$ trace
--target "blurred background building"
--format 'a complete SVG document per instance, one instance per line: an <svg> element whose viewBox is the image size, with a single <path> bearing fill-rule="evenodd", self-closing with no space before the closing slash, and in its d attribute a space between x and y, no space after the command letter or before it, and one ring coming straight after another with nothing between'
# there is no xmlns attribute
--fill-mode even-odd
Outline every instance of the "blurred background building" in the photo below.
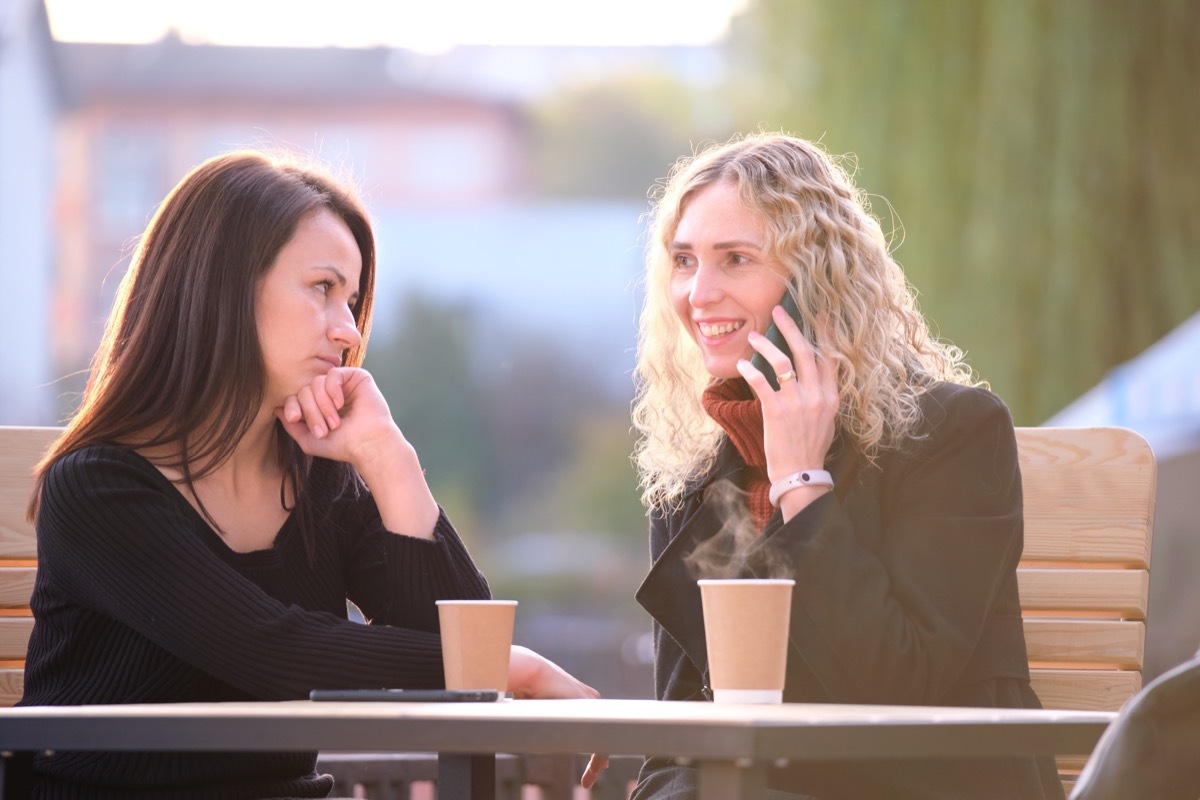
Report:
<svg viewBox="0 0 1200 800"><path fill-rule="evenodd" d="M0 291L0 341L4 341L0 370L0 424L48 424L57 418L50 382L54 375L51 344L50 304L56 272L57 236L52 223L57 159L56 134L62 103L60 73L44 7L39 0L13 0L0 4L0 266L4 286Z"/></svg>
<svg viewBox="0 0 1200 800"><path fill-rule="evenodd" d="M368 360L400 425L418 448L436 494L462 530L498 595L521 600L517 636L612 696L649 696L647 620L631 598L646 569L646 523L631 465L629 410L647 193L677 157L738 132L784 128L851 155L928 315L1008 403L1018 424L1126 424L1149 435L1161 461L1146 678L1200 644L1200 625L1183 612L1200 602L1186 575L1198 539L1193 472L1174 467L1195 456L1200 430L1200 340L1173 334L1173 359L1147 378L1134 359L1200 310L1200 153L1193 141L1200 124L1200 5L1188 0L838 0L727 0L724 31L693 44L561 44L332 47L217 45L184 30L139 43L69 41L54 34L54 0L0 1L0 424L55 424L72 410L117 285L139 234L167 191L201 159L237 147L299 149L355 177L376 224L380 250L376 323ZM1191 409L1168 431L1146 418L1082 414L1085 391L1117 382L1135 398L1165 393L1164 413ZM648 31L651 5L580 4L594 28L614 20L633 34ZM331 32L371 6L357 1L336 14L320 11ZM661 2L681 29L706 4ZM262 33L284 31L303 11L263 18ZM518 14L531 33L552 14ZM245 0L246 19L265 2Z"/></svg>

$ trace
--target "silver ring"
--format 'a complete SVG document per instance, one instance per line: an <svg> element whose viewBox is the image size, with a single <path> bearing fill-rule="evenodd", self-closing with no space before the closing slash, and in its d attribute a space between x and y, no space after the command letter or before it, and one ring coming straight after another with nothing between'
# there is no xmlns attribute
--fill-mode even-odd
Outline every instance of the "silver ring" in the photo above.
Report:
<svg viewBox="0 0 1200 800"><path fill-rule="evenodd" d="M796 379L796 372L790 369L777 375L777 381L781 384L787 381L791 381Z"/></svg>

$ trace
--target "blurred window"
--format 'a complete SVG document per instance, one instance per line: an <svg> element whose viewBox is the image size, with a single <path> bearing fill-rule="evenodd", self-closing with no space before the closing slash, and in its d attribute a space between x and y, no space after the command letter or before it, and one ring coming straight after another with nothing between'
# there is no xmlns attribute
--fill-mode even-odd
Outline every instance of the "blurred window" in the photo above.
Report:
<svg viewBox="0 0 1200 800"><path fill-rule="evenodd" d="M454 192L485 193L495 189L501 181L502 166L494 138L484 129L476 126L447 124L426 126L412 131L406 138L404 174L414 191L441 194Z"/></svg>
<svg viewBox="0 0 1200 800"><path fill-rule="evenodd" d="M318 128L315 136L314 149L321 160L329 164L340 177L360 183L372 175L372 161L375 133L367 126L340 125L336 126L323 125Z"/></svg>
<svg viewBox="0 0 1200 800"><path fill-rule="evenodd" d="M104 134L100 139L97 178L94 197L102 226L107 232L122 236L142 230L148 221L163 193L161 176L165 165L166 144L162 135L143 131L113 129Z"/></svg>

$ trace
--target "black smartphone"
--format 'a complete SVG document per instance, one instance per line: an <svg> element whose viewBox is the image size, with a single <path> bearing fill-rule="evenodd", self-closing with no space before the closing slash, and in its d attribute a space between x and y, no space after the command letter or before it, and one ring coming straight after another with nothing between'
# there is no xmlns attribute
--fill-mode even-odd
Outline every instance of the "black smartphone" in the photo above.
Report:
<svg viewBox="0 0 1200 800"><path fill-rule="evenodd" d="M315 701L407 702L493 702L499 699L499 692L494 690L402 689L337 689L327 690L315 689L310 692L310 700Z"/></svg>
<svg viewBox="0 0 1200 800"><path fill-rule="evenodd" d="M812 342L808 329L798 309L792 290L790 288L785 293L780 303L788 314L796 322L805 338ZM774 369L761 354L755 351L751 360L751 364L764 374L773 389L778 390L779 386ZM776 324L772 322L764 334L767 339L791 359L792 354L790 347Z"/></svg>

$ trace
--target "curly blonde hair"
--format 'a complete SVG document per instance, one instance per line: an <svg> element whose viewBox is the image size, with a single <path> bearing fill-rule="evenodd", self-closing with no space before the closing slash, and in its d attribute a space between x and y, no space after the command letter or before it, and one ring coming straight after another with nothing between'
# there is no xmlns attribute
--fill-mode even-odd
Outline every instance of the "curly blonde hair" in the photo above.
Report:
<svg viewBox="0 0 1200 800"><path fill-rule="evenodd" d="M737 186L742 203L764 221L767 250L791 272L798 308L809 330L817 330L816 319L822 319L817 347L822 357L836 359L840 405L837 423L841 438L872 462L882 449L895 448L912 436L921 418L919 398L935 380L974 385L975 379L960 350L933 337L899 264L890 256L888 241L865 193L855 186L850 174L820 145L785 134L763 133L734 139L678 161L665 184L655 194L650 213L651 237L647 244L644 305L640 322L633 421L641 437L634 453L645 505L666 511L678 503L688 485L708 472L724 434L701 407L700 396L712 379L704 367L700 351L677 317L670 300L671 261L669 248L687 202L702 188L726 180Z"/></svg>

